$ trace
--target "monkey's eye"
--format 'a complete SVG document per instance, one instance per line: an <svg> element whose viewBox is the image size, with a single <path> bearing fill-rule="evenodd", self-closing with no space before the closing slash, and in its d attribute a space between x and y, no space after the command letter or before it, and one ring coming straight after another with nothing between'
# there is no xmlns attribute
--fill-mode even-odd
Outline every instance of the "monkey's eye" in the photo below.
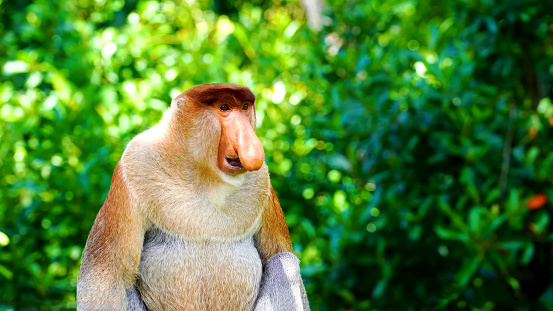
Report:
<svg viewBox="0 0 553 311"><path fill-rule="evenodd" d="M249 106L248 104L244 104L242 108L242 110L247 110Z"/></svg>
<svg viewBox="0 0 553 311"><path fill-rule="evenodd" d="M229 106L225 104L224 104L220 106L220 110L221 110L225 111L230 110Z"/></svg>

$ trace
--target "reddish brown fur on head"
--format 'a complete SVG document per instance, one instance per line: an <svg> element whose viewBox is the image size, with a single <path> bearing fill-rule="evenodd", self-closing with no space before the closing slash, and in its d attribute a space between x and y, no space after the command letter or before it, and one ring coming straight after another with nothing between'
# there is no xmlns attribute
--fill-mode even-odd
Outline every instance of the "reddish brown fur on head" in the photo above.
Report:
<svg viewBox="0 0 553 311"><path fill-rule="evenodd" d="M174 101L179 109L188 110L185 114L187 118L201 118L207 115L201 112L208 112L209 119L217 120L219 124L206 124L211 132L220 130L217 153L217 167L222 171L228 174L237 174L245 172L258 170L262 165L264 160L264 150L254 131L256 121L255 114L255 95L246 87L223 83L211 83L192 87L179 95Z"/></svg>

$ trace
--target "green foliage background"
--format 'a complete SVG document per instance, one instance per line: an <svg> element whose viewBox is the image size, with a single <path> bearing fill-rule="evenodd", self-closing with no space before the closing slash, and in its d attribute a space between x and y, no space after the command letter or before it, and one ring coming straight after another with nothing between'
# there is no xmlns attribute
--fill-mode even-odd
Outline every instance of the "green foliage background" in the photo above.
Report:
<svg viewBox="0 0 553 311"><path fill-rule="evenodd" d="M313 310L421 310L425 309L522 310L553 309L553 237L551 219L553 192L553 87L553 2L549 0L476 1L458 0L327 1L322 11L320 30L308 28L305 9L299 1L212 1L0 0L0 309L62 309L75 307L75 287L81 253L93 221L107 194L113 169L129 139L157 122L173 97L192 85L221 81L249 86L257 96L258 128L275 188L284 208ZM525 204L538 193L550 198L543 207L531 211Z"/></svg>

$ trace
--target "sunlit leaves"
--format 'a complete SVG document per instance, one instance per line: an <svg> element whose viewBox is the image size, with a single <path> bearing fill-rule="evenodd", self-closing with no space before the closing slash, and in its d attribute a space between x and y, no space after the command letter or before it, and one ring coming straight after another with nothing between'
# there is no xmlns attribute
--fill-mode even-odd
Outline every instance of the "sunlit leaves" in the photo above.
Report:
<svg viewBox="0 0 553 311"><path fill-rule="evenodd" d="M0 231L10 238L0 253L0 285L0 301L21 308L72 308L79 259L90 225L108 191L112 171L128 140L157 122L176 94L198 83L227 82L246 85L256 93L257 130L264 147L273 183L287 216L296 252L300 258L313 310L424 309L438 301L445 308L510 308L516 292L518 301L526 302L528 283L542 284L519 276L549 271L552 262L545 260L551 241L549 209L551 205L553 107L549 97L552 51L549 30L552 21L545 1L526 6L516 4L392 1L327 1L315 32L310 30L302 2L264 2L230 1L226 8L215 2L189 1L38 1L1 3L0 83Z"/></svg>

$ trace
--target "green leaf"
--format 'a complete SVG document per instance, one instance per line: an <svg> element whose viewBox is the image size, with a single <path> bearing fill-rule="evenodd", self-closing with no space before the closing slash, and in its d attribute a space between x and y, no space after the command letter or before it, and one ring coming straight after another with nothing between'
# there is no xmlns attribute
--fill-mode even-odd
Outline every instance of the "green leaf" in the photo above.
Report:
<svg viewBox="0 0 553 311"><path fill-rule="evenodd" d="M12 280L13 276L13 272L11 271L6 267L0 264L0 275L4 276L6 279L11 280Z"/></svg>
<svg viewBox="0 0 553 311"><path fill-rule="evenodd" d="M496 231L508 218L508 216L504 214L502 214L491 221L490 225L486 226L485 231L485 235L488 236L492 233Z"/></svg>
<svg viewBox="0 0 553 311"><path fill-rule="evenodd" d="M514 252L521 249L525 246L525 244L523 240L513 240L511 241L504 241L499 243L500 247Z"/></svg>
<svg viewBox="0 0 553 311"><path fill-rule="evenodd" d="M526 162L532 164L535 162L540 152L540 150L538 147L534 146L532 147L531 147L527 153L526 158Z"/></svg>
<svg viewBox="0 0 553 311"><path fill-rule="evenodd" d="M459 231L448 229L445 228L439 225L435 225L434 230L438 236L442 239L447 240L454 240L466 243L466 241L467 243L469 238L468 234Z"/></svg>
<svg viewBox="0 0 553 311"><path fill-rule="evenodd" d="M482 216L485 211L483 208L479 207L473 207L469 212L469 227L471 232L475 232L479 231L479 229L481 222Z"/></svg>
<svg viewBox="0 0 553 311"><path fill-rule="evenodd" d="M374 299L377 299L383 296L386 290L388 283L388 279L381 279L376 285L373 290L372 295Z"/></svg>
<svg viewBox="0 0 553 311"><path fill-rule="evenodd" d="M472 257L472 258L465 260L460 270L456 275L455 280L456 278L456 283L460 288L464 288L468 283L472 277L479 265L481 261L481 258L477 256Z"/></svg>
<svg viewBox="0 0 553 311"><path fill-rule="evenodd" d="M515 292L516 293L518 293L520 290L520 284L518 280L513 277L509 277L507 280L508 283Z"/></svg>
<svg viewBox="0 0 553 311"><path fill-rule="evenodd" d="M542 233L546 231L548 227L550 220L550 214L544 211L540 211L537 216L537 220L535 221L536 229L538 233Z"/></svg>
<svg viewBox="0 0 553 311"><path fill-rule="evenodd" d="M525 247L524 251L522 255L522 260L521 260L523 265L527 265L532 259L534 255L534 252L535 248L533 243L529 243L525 245Z"/></svg>
<svg viewBox="0 0 553 311"><path fill-rule="evenodd" d="M546 310L553 310L553 286L551 286L540 296L539 301L545 306Z"/></svg>

